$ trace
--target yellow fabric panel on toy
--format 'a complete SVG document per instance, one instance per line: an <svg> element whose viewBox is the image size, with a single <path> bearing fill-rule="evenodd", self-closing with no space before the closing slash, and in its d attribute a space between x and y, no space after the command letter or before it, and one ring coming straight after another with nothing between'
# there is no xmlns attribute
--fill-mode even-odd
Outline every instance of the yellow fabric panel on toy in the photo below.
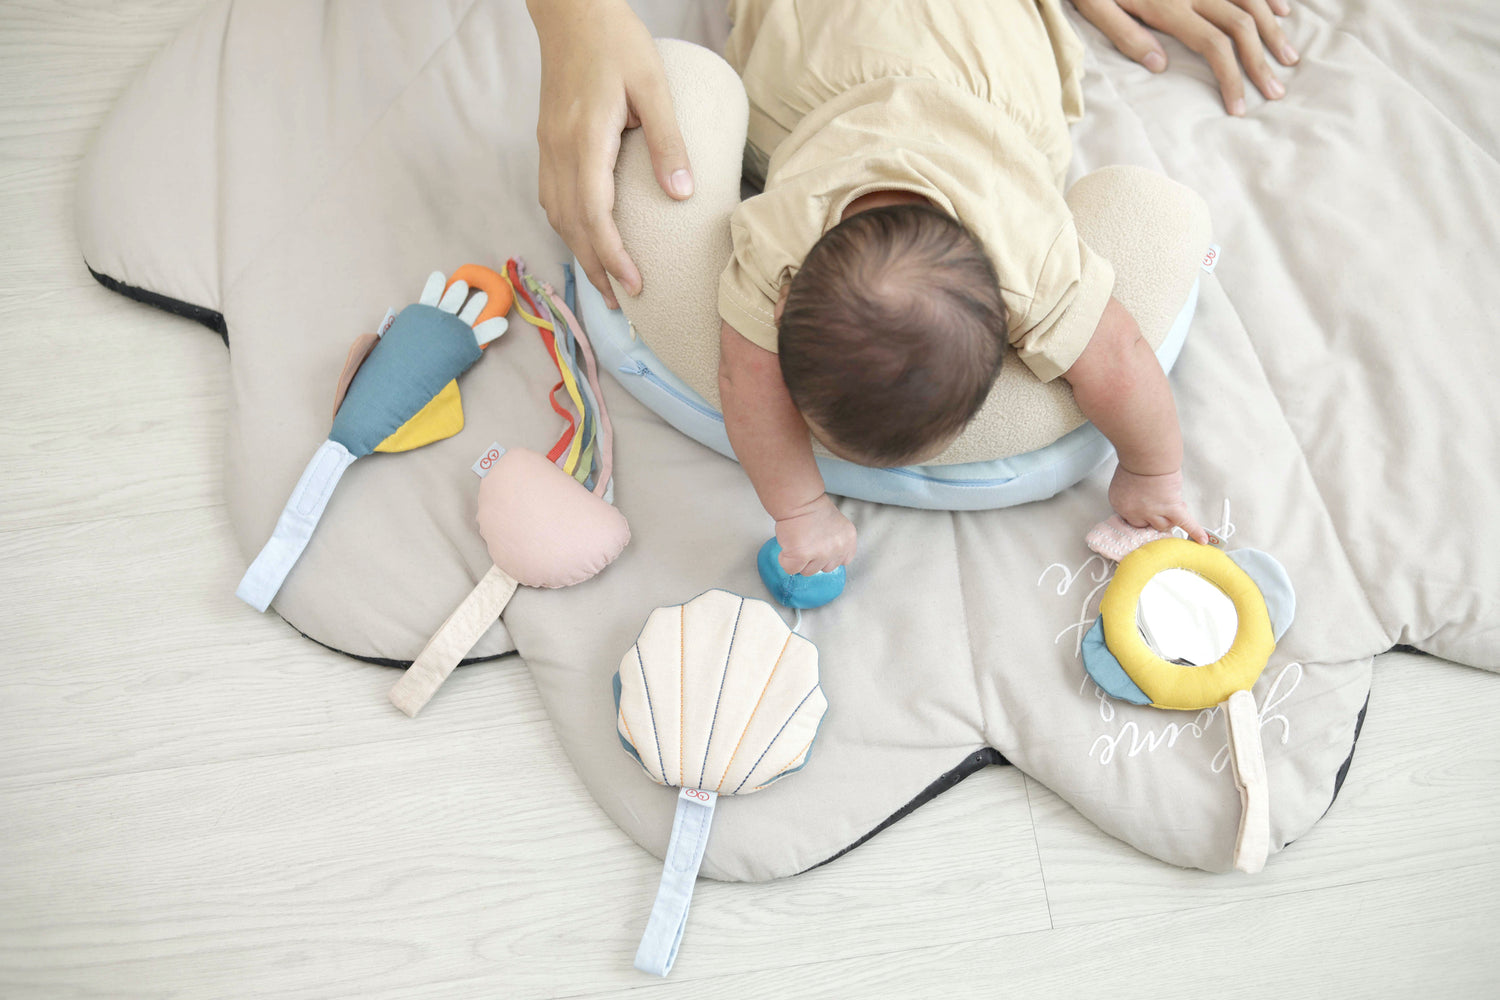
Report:
<svg viewBox="0 0 1500 1000"><path fill-rule="evenodd" d="M464 426L461 397L456 379L449 382L428 403L374 449L378 452L395 453L413 450L457 434Z"/></svg>
<svg viewBox="0 0 1500 1000"><path fill-rule="evenodd" d="M1209 708L1222 702L1236 691L1251 689L1275 649L1275 639L1266 603L1254 581L1227 555L1216 548L1173 537L1148 543L1126 556L1101 601L1100 609L1106 646L1155 707L1186 710ZM1202 666L1186 666L1168 662L1153 652L1140 635L1135 615L1142 589L1158 572L1178 567L1198 574L1220 589L1233 603L1239 623L1233 645L1218 661Z"/></svg>

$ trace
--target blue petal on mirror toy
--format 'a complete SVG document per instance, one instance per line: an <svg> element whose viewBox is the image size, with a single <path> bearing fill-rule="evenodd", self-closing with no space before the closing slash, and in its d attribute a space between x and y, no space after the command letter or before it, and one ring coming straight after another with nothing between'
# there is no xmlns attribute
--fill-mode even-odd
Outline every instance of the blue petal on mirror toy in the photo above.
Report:
<svg viewBox="0 0 1500 1000"><path fill-rule="evenodd" d="M1117 516L1090 531L1089 548L1120 563L1101 600L1099 617L1083 638L1081 653L1090 678L1109 696L1134 704L1174 710L1222 709L1226 719L1230 760L1241 800L1241 817L1234 850L1234 866L1250 874L1263 869L1270 849L1269 797L1259 710L1252 690L1295 614L1295 597L1286 570L1270 555L1251 548L1230 550L1128 527Z"/></svg>

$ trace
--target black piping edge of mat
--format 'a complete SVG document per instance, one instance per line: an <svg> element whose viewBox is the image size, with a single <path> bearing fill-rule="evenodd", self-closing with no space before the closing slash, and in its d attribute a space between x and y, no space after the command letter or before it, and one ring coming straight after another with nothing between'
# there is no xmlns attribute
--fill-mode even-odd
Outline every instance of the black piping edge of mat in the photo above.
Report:
<svg viewBox="0 0 1500 1000"><path fill-rule="evenodd" d="M802 874L828 864L857 848L942 793L949 790L968 777L990 765L1009 765L1009 761L998 751L991 747L985 746L966 757L960 764L946 772L928 785L912 799L863 836L826 859L795 874Z"/></svg>
<svg viewBox="0 0 1500 1000"><path fill-rule="evenodd" d="M1369 691L1356 717L1355 729L1349 752L1336 774L1334 790L1328 805L1320 816L1319 820L1325 817L1336 801L1349 772L1361 732L1366 719L1369 703ZM1295 840L1281 844L1281 850L1290 846Z"/></svg>
<svg viewBox="0 0 1500 1000"><path fill-rule="evenodd" d="M93 269L85 259L85 266L97 282L108 290L144 304L198 323L218 333L228 348L229 342L226 322L222 314L213 310L172 298L150 290L126 284Z"/></svg>
<svg viewBox="0 0 1500 1000"><path fill-rule="evenodd" d="M405 669L410 667L413 661L368 656L343 650L323 642L304 632L282 618L291 628L304 638L324 648L356 660L381 666ZM512 650L507 652L485 656L461 659L456 666L464 666L487 662L513 656L519 656L518 651Z"/></svg>
<svg viewBox="0 0 1500 1000"><path fill-rule="evenodd" d="M1354 735L1349 753L1336 774L1334 791L1328 807L1322 815L1326 815L1328 810L1331 809L1341 790L1351 766L1358 740L1365 721L1369 703L1369 693L1366 698L1357 716L1356 721Z"/></svg>

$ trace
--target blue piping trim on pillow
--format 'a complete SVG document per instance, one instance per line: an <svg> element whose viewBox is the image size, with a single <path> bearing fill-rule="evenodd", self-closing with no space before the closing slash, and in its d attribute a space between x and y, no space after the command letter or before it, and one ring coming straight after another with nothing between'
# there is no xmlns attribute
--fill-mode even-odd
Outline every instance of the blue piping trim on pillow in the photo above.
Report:
<svg viewBox="0 0 1500 1000"><path fill-rule="evenodd" d="M1084 424L1045 447L1006 459L954 465L874 469L832 458L816 459L829 493L894 505L939 510L978 510L1004 507L1045 499L1080 481L1110 457L1113 447L1092 425ZM624 388L676 429L726 457L734 458L721 414L673 374L639 338L634 337L622 312L609 310L592 284L583 281L577 285L578 313L587 328L602 367L611 368ZM1200 279L1196 279L1157 355L1166 371L1174 365L1185 342L1198 299Z"/></svg>

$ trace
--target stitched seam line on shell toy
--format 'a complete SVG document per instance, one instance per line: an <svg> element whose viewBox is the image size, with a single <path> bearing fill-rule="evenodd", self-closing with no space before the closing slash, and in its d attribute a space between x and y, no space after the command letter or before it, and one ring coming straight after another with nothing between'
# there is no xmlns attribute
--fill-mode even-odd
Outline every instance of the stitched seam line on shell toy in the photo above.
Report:
<svg viewBox="0 0 1500 1000"><path fill-rule="evenodd" d="M648 716L653 722L652 730L654 742L658 752L659 771L662 783L667 784L664 766L657 728L654 722L655 716L649 692L649 685L638 645L635 648L637 654L638 666L641 673L643 688L648 704Z"/></svg>
<svg viewBox="0 0 1500 1000"><path fill-rule="evenodd" d="M778 669L788 647L793 633L789 632L770 674L750 715L747 719L737 742L718 784L715 789L716 793L721 790L750 726L754 719L773 678Z"/></svg>
<svg viewBox="0 0 1500 1000"><path fill-rule="evenodd" d="M784 765L774 773L772 777L765 782L755 787L756 791L763 790L782 776L808 751L815 741L815 735Z"/></svg>
<svg viewBox="0 0 1500 1000"><path fill-rule="evenodd" d="M422 79L458 36L467 21L479 5L478 0L470 0L469 4L455 20L451 31L437 43L422 64L372 120L359 139L350 145L348 154L338 162L308 196L286 217L287 221L265 239L246 257L237 274L232 277L220 275L221 297L226 303L239 279L248 272L257 261L261 252L277 241L288 228L303 220L309 207L321 198L325 191L335 184L349 166L360 157L361 152L392 111L406 96L417 82ZM219 235L221 248L223 243L222 217L221 213ZM222 185L222 170L216 178Z"/></svg>
<svg viewBox="0 0 1500 1000"><path fill-rule="evenodd" d="M738 625L744 609L745 598L741 597L740 602L725 659L711 723L710 730L705 746L698 787L701 789L706 775L706 764L711 749L714 732L716 728L717 716L721 702L724 683L727 677L727 670L735 640L737 636Z"/></svg>
<svg viewBox="0 0 1500 1000"><path fill-rule="evenodd" d="M749 778L756 770L769 751L775 744L790 723L794 720L810 697L820 689L816 684L800 701L780 727L744 777L731 794L737 794Z"/></svg>

